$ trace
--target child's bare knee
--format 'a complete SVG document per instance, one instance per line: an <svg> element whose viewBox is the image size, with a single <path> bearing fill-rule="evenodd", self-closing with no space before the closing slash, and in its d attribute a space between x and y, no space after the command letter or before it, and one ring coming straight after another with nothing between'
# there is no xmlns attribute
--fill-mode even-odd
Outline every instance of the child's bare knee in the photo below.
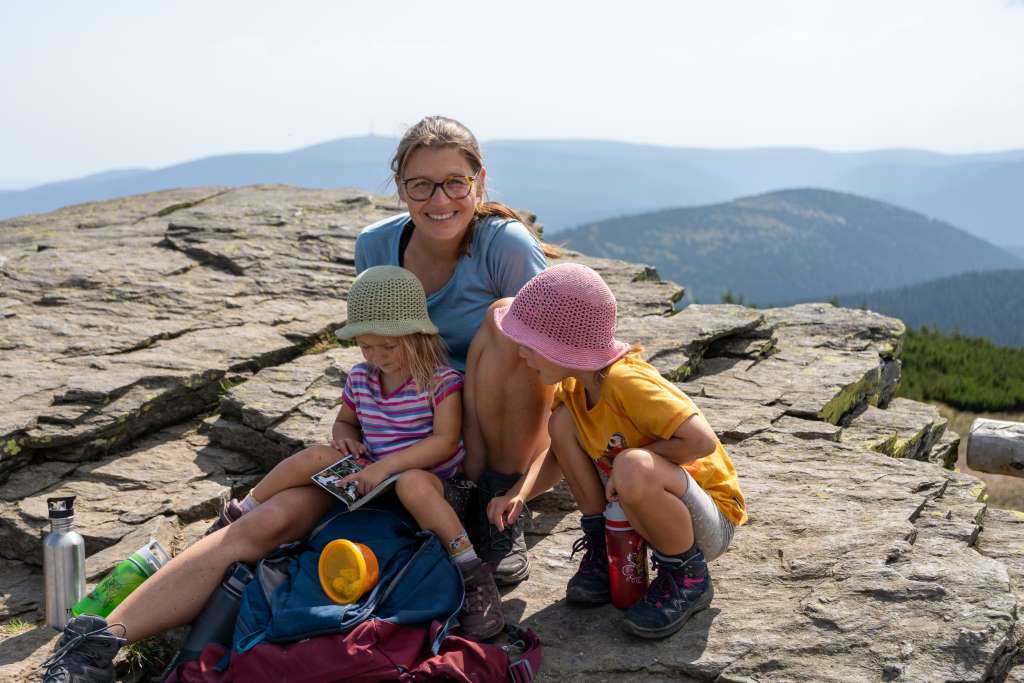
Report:
<svg viewBox="0 0 1024 683"><path fill-rule="evenodd" d="M405 471L396 483L396 492L404 504L408 500L417 500L423 497L439 491L440 487L440 482L436 476L426 471L417 469Z"/></svg>
<svg viewBox="0 0 1024 683"><path fill-rule="evenodd" d="M615 485L620 498L627 502L640 499L647 495L655 482L653 457L650 452L640 449L628 449L616 455L614 461L614 473Z"/></svg>

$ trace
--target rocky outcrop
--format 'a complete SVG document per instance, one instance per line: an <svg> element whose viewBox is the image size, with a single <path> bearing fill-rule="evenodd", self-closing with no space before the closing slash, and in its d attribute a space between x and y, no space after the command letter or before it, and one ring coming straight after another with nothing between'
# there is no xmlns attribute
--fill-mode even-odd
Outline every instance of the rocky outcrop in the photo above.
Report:
<svg viewBox="0 0 1024 683"><path fill-rule="evenodd" d="M530 579L504 595L505 613L535 629L545 643L544 680L834 680L1024 680L1021 660L1024 518L985 507L980 481L949 470L957 443L932 407L892 397L898 381L902 323L873 313L813 304L761 311L733 305L693 306L672 314L681 290L645 267L569 254L601 271L620 301L620 337L642 344L649 361L696 399L732 455L751 508L750 523L738 531L730 552L712 564L715 603L674 637L655 643L633 641L618 631L615 608L573 609L564 603L564 587L576 564L569 551L578 531L578 514L563 486L534 501L528 538L534 570ZM10 390L0 424L0 623L0 680L29 680L56 635L33 624L40 618L40 534L45 526L44 498L59 491L78 494L78 522L86 541L91 582L152 535L175 550L202 532L220 501L243 490L275 462L302 446L324 441L347 372L359 359L358 350L336 346L328 332L345 319L344 295L354 275L353 247L358 228L399 209L389 200L358 192L261 187L178 190L86 205L0 222L0 378Z"/></svg>

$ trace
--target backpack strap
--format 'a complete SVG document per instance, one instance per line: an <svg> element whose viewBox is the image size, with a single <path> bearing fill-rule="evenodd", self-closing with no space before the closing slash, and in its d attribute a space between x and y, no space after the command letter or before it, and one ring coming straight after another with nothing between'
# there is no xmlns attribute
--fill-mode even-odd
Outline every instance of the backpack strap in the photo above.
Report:
<svg viewBox="0 0 1024 683"><path fill-rule="evenodd" d="M542 653L540 640L531 629L522 627L509 621L505 627L510 643L502 647L505 651L509 660L508 670L509 680L515 683L532 683L540 669Z"/></svg>

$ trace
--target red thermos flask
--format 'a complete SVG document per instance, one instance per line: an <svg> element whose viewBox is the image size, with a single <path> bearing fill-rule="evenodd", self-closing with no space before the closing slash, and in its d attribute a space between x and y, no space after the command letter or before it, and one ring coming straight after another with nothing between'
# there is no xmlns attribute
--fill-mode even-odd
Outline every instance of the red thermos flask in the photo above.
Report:
<svg viewBox="0 0 1024 683"><path fill-rule="evenodd" d="M612 604L621 609L628 608L644 596L649 583L647 545L642 536L632 528L621 506L615 502L607 504L605 511L606 526L605 531L606 543L609 562L609 579Z"/></svg>

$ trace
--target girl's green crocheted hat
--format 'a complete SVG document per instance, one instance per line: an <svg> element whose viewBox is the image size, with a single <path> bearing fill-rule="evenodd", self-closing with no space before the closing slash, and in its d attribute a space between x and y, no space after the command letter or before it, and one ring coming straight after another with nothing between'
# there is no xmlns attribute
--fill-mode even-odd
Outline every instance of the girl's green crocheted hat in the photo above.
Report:
<svg viewBox="0 0 1024 683"><path fill-rule="evenodd" d="M335 335L340 339L348 339L365 334L395 337L417 333L438 334L438 329L431 321L428 315L425 292L418 278L408 270L395 266L375 266L363 271L352 284L347 297L348 318L344 327L335 330Z"/></svg>

